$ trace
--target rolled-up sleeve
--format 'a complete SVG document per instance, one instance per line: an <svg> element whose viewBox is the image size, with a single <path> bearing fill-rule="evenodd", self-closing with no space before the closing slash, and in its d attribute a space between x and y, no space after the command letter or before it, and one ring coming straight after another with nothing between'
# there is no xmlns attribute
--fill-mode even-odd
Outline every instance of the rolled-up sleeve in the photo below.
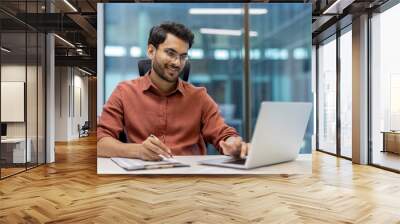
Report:
<svg viewBox="0 0 400 224"><path fill-rule="evenodd" d="M204 89L201 96L203 102L202 105L202 117L201 121L202 125L201 130L202 130L202 134L206 141L211 143L218 149L221 154L222 150L219 145L220 141L232 136L239 136L238 132L234 128L227 125L224 120L219 111L219 108L216 102L208 95L206 90Z"/></svg>
<svg viewBox="0 0 400 224"><path fill-rule="evenodd" d="M107 101L103 108L99 121L97 128L97 141L104 137L112 137L118 139L119 134L123 129L124 121L123 123L124 113L123 104L121 92L121 84L119 84L113 92Z"/></svg>

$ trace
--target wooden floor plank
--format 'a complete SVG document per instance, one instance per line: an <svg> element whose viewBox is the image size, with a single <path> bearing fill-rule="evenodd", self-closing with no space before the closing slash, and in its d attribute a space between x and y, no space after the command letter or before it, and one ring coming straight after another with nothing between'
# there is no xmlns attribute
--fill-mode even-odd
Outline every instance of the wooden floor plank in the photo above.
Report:
<svg viewBox="0 0 400 224"><path fill-rule="evenodd" d="M354 165L350 161L337 158L317 151L313 157L313 175L222 176L198 176L194 175L178 176L142 176L112 175L102 176L96 175L96 140L93 136L76 141L56 145L56 163L42 166L0 181L0 223L396 223L400 224L400 175L369 166Z"/></svg>

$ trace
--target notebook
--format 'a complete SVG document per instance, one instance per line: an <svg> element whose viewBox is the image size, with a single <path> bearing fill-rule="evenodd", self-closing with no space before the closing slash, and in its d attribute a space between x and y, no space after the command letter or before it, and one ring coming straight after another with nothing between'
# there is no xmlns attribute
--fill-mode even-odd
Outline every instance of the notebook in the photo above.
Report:
<svg viewBox="0 0 400 224"><path fill-rule="evenodd" d="M127 170L135 170L156 169L168 168L185 167L191 167L189 166L191 165L182 163L174 159L168 158L163 158L163 160L159 161L146 161L138 159L125 158L117 157L113 157L110 159L114 162L119 166Z"/></svg>

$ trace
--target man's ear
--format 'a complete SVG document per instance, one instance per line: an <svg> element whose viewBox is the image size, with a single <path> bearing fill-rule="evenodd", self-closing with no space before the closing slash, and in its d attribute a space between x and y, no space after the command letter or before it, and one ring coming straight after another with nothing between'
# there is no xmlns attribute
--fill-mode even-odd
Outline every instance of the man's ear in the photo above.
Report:
<svg viewBox="0 0 400 224"><path fill-rule="evenodd" d="M147 48L147 56L152 60L154 59L155 55L155 47L151 44L149 44Z"/></svg>

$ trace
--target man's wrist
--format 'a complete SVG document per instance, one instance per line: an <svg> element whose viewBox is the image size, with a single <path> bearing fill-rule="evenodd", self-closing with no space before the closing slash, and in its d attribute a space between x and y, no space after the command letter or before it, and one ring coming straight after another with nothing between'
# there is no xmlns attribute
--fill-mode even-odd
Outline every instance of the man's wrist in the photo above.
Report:
<svg viewBox="0 0 400 224"><path fill-rule="evenodd" d="M142 144L130 143L121 143L120 152L120 157L125 157L138 158L139 154L139 148L141 145Z"/></svg>

